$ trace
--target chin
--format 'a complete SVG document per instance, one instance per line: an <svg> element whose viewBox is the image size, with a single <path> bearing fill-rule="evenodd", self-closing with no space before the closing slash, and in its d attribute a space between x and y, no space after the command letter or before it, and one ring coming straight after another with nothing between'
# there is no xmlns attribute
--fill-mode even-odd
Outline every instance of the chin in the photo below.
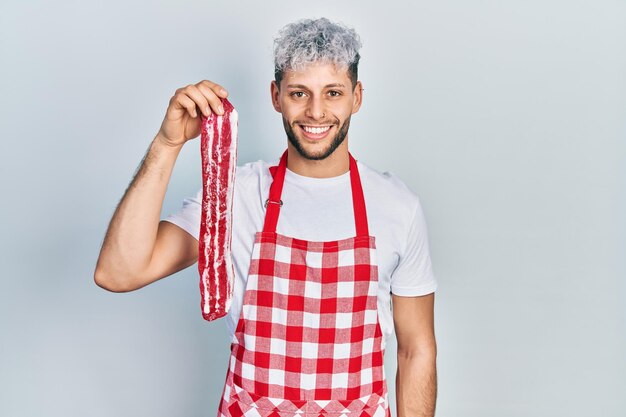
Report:
<svg viewBox="0 0 626 417"><path fill-rule="evenodd" d="M332 155L337 148L343 143L348 131L350 122L349 116L344 123L340 125L338 130L333 137L327 137L315 142L303 137L298 131L299 127L293 128L283 116L283 124L289 141L299 154L304 158L310 160L323 160Z"/></svg>
<svg viewBox="0 0 626 417"><path fill-rule="evenodd" d="M330 156L337 149L332 147L333 142L328 140L324 141L326 143L309 143L305 140L299 138L294 141L290 141L299 154L304 158L310 160L323 160Z"/></svg>

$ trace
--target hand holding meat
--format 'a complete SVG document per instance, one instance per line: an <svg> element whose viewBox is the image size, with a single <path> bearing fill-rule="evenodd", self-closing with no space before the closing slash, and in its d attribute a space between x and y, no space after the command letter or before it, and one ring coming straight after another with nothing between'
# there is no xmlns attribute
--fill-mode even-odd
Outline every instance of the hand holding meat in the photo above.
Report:
<svg viewBox="0 0 626 417"><path fill-rule="evenodd" d="M175 95L171 98L163 121L157 137L161 141L169 146L178 147L182 146L186 141L198 137L201 132L201 114L207 117L213 113L221 115L225 112L222 106L221 99L227 97L228 93L224 88L219 85L208 80L203 80L195 84L191 84L176 90Z"/></svg>

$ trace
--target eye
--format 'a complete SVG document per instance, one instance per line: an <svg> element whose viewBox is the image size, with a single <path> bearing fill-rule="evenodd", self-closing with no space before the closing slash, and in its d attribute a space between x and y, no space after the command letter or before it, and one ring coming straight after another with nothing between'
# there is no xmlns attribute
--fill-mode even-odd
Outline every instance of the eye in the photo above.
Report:
<svg viewBox="0 0 626 417"><path fill-rule="evenodd" d="M330 97L337 97L341 95L341 93L340 92L335 90L331 90L330 92L329 90L329 94L332 96Z"/></svg>
<svg viewBox="0 0 626 417"><path fill-rule="evenodd" d="M290 94L290 96L299 98L303 97L305 93L301 91L295 91Z"/></svg>

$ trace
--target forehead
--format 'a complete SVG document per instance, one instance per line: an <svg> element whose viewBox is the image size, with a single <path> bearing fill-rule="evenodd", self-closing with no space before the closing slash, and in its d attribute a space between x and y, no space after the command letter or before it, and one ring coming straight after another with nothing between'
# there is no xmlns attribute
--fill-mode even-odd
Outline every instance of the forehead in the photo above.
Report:
<svg viewBox="0 0 626 417"><path fill-rule="evenodd" d="M347 87L350 85L350 79L347 67L338 67L331 63L316 63L307 65L304 69L296 70L286 70L283 74L281 85L286 86L293 84L297 84L304 85L311 89L322 88L329 84L342 84Z"/></svg>

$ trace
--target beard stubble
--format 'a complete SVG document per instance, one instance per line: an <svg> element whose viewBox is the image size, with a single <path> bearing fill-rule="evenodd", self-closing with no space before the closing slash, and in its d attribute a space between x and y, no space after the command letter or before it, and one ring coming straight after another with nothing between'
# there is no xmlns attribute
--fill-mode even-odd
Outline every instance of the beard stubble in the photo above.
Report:
<svg viewBox="0 0 626 417"><path fill-rule="evenodd" d="M339 147L346 137L350 123L351 116L348 117L341 126L328 147L319 153L315 154L307 152L300 141L296 136L294 131L291 126L283 116L283 124L289 141L302 157L309 160L323 160L329 156Z"/></svg>

